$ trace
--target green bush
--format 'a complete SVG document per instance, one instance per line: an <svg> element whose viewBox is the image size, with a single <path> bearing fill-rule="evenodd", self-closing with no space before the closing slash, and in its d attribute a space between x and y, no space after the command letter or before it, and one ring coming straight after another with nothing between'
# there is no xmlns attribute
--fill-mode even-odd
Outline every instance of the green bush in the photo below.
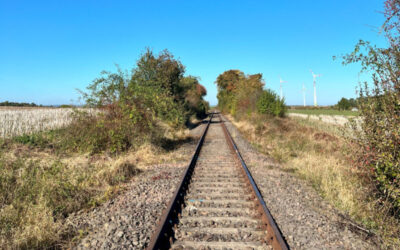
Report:
<svg viewBox="0 0 400 250"><path fill-rule="evenodd" d="M283 117L285 114L287 109L283 99L282 101L272 90L264 90L257 101L257 111L261 114L267 114L273 116L278 116Z"/></svg>
<svg viewBox="0 0 400 250"><path fill-rule="evenodd" d="M73 151L84 152L99 153L105 151L113 153L119 153L133 147L139 146L145 142L151 140L153 136L158 135L155 126L154 121L142 114L137 113L132 115L126 114L119 108L115 109L109 107L103 110L98 114L92 114L88 112L80 112L76 113L73 123L67 128L60 132L63 139L59 143L58 147L62 149Z"/></svg>
<svg viewBox="0 0 400 250"><path fill-rule="evenodd" d="M393 213L399 216L400 202L400 94L400 49L398 45L400 41L400 16L398 11L400 8L400 1L396 0L387 0L385 3L385 11L386 21L382 28L388 40L389 48L378 48L369 44L369 42L361 41L356 45L355 49L351 54L344 56L344 64L355 63L361 63L362 69L372 73L372 78L373 84L368 85L367 83L360 85L359 97L358 102L361 119L358 123L354 121L352 125L353 131L355 136L350 139L352 143L358 145L358 150L355 155L359 167L365 170L365 176L369 178L371 186L375 186L383 205L390 201Z"/></svg>

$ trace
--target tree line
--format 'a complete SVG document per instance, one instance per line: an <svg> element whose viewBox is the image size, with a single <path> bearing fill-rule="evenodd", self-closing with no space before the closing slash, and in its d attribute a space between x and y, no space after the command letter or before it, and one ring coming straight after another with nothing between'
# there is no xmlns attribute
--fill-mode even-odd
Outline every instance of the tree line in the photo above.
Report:
<svg viewBox="0 0 400 250"><path fill-rule="evenodd" d="M40 107L43 105L38 105L32 102L32 103L17 102L13 102L5 101L4 102L0 102L0 106L5 106L22 107Z"/></svg>
<svg viewBox="0 0 400 250"><path fill-rule="evenodd" d="M343 110L350 110L352 108L357 108L358 106L357 101L358 103L358 99L351 98L349 99L342 97L335 106L336 109Z"/></svg>

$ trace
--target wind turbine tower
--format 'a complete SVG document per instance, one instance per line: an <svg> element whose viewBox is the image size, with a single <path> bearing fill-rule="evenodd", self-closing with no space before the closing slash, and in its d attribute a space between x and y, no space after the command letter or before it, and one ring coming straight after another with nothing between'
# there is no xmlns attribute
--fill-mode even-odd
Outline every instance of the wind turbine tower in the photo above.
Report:
<svg viewBox="0 0 400 250"><path fill-rule="evenodd" d="M280 80L280 99L283 100L283 91L282 84L287 82L288 81L283 81L281 77Z"/></svg>
<svg viewBox="0 0 400 250"><path fill-rule="evenodd" d="M315 107L319 105L317 105L317 101L316 86L316 78L321 76L320 74L316 74L312 72L314 71L310 70L312 74L313 78L314 94L314 105Z"/></svg>
<svg viewBox="0 0 400 250"><path fill-rule="evenodd" d="M305 108L306 104L306 89L304 85L304 82L303 85L302 89L303 95L303 105Z"/></svg>

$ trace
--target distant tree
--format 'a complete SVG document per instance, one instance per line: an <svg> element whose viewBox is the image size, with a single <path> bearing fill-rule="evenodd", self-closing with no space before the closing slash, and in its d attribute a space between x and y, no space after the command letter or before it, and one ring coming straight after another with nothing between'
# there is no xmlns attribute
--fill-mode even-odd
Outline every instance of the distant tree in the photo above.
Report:
<svg viewBox="0 0 400 250"><path fill-rule="evenodd" d="M26 103L12 102L6 101L4 102L0 102L0 106L8 106L25 107L37 107L38 105L32 102L33 103Z"/></svg>
<svg viewBox="0 0 400 250"><path fill-rule="evenodd" d="M216 82L218 89L218 106L221 111L231 113L232 115L250 113L256 110L256 102L260 94L261 94L264 83L262 79L262 74L246 75L240 70L229 70L224 72L218 76Z"/></svg>
<svg viewBox="0 0 400 250"><path fill-rule="evenodd" d="M58 107L63 108L73 108L76 106L67 104L63 104Z"/></svg>
<svg viewBox="0 0 400 250"><path fill-rule="evenodd" d="M359 102L356 99L352 98L349 99L342 97L334 107L335 108L341 110L348 110L350 109L358 106L357 102Z"/></svg>
<svg viewBox="0 0 400 250"><path fill-rule="evenodd" d="M349 110L351 108L351 104L349 100L343 97L337 104L337 106L339 110Z"/></svg>
<svg viewBox="0 0 400 250"><path fill-rule="evenodd" d="M356 107L357 107L357 100L353 98L351 98L350 97L349 102L351 108Z"/></svg>
<svg viewBox="0 0 400 250"><path fill-rule="evenodd" d="M218 100L218 106L222 112L234 112L235 108L234 104L235 100L235 92L238 86L240 81L245 78L244 73L239 70L229 70L224 72L217 77L216 84L218 88L218 92L217 96Z"/></svg>

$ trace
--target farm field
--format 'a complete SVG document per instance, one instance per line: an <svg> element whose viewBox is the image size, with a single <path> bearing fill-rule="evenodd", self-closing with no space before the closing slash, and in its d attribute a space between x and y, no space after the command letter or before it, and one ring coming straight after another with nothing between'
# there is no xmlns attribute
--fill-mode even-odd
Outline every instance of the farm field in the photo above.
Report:
<svg viewBox="0 0 400 250"><path fill-rule="evenodd" d="M8 138L14 136L26 134L30 134L34 132L44 131L44 130L60 128L67 125L71 122L71 115L73 111L72 109L44 108L6 108L4 107L0 109L0 138Z"/></svg>
<svg viewBox="0 0 400 250"><path fill-rule="evenodd" d="M342 111L334 109L290 109L289 108L288 113L294 113L312 115L331 115L350 116L357 116L359 112L355 111L350 111L348 110Z"/></svg>
<svg viewBox="0 0 400 250"><path fill-rule="evenodd" d="M353 116L335 115L316 115L312 114L294 113L288 113L287 116L292 118L299 119L314 121L319 121L337 126L342 126L346 125L349 121L349 119L355 118Z"/></svg>
<svg viewBox="0 0 400 250"><path fill-rule="evenodd" d="M0 107L0 138L8 138L25 134L31 134L37 132L61 128L69 124L72 120L72 113L75 111L71 108L47 108L39 107L41 108L21 107Z"/></svg>

